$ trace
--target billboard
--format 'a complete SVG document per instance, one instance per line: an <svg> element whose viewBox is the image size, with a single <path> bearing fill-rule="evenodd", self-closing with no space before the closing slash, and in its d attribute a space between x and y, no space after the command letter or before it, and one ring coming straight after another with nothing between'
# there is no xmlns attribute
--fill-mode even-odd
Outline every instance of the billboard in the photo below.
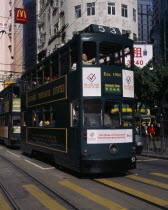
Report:
<svg viewBox="0 0 168 210"><path fill-rule="evenodd" d="M84 67L83 70L83 76L82 74L83 82L83 96L101 96L101 69L98 67L92 67L94 68L88 67Z"/></svg>
<svg viewBox="0 0 168 210"><path fill-rule="evenodd" d="M15 22L18 23L27 23L28 21L28 14L27 10L26 10L19 8L15 8Z"/></svg>
<svg viewBox="0 0 168 210"><path fill-rule="evenodd" d="M136 65L136 66L141 68L145 66L153 57L153 45L151 44L134 44L134 65ZM130 60L130 56L128 55L125 60L126 64L127 65L129 66L131 61Z"/></svg>
<svg viewBox="0 0 168 210"><path fill-rule="evenodd" d="M122 73L123 89L123 97L127 97L134 98L134 73L133 71L125 70L123 68Z"/></svg>

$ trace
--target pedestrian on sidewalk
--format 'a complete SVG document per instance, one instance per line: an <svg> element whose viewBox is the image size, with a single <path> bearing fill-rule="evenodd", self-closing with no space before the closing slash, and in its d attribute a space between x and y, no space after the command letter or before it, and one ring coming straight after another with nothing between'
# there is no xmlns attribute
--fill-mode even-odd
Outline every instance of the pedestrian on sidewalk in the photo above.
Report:
<svg viewBox="0 0 168 210"><path fill-rule="evenodd" d="M149 149L149 139L148 126L146 125L142 127L142 131L140 132L142 132L142 136L144 148L145 149L148 151Z"/></svg>
<svg viewBox="0 0 168 210"><path fill-rule="evenodd" d="M155 137L154 139L155 135L155 130L153 125L152 123L148 129L149 137L150 142L149 147L151 145L151 141L153 143L153 147L155 152L156 152Z"/></svg>

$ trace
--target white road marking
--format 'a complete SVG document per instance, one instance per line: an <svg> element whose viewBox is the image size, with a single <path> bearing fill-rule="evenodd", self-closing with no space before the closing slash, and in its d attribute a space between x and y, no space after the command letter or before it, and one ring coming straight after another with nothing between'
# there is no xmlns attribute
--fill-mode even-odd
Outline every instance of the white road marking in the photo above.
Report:
<svg viewBox="0 0 168 210"><path fill-rule="evenodd" d="M160 159L148 159L146 160L136 160L140 162L147 161L155 161Z"/></svg>
<svg viewBox="0 0 168 210"><path fill-rule="evenodd" d="M17 157L21 157L17 155L7 150L6 149L7 152Z"/></svg>
<svg viewBox="0 0 168 210"><path fill-rule="evenodd" d="M55 169L53 168L55 167L44 168L26 159L25 160L25 161L43 170Z"/></svg>
<svg viewBox="0 0 168 210"><path fill-rule="evenodd" d="M3 149L1 146L0 149Z"/></svg>

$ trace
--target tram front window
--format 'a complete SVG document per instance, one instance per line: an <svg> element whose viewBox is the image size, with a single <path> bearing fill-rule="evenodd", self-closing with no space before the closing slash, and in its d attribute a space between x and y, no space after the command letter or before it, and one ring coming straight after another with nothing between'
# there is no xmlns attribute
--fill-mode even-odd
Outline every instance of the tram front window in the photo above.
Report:
<svg viewBox="0 0 168 210"><path fill-rule="evenodd" d="M86 100L84 101L84 105L83 122L84 126L101 126L102 124L102 117L101 119L102 113L102 104L101 100Z"/></svg>
<svg viewBox="0 0 168 210"><path fill-rule="evenodd" d="M123 100L122 107L122 125L126 127L133 126L134 124L134 120L133 122L134 116L133 118L134 112L134 103L131 101L125 100L124 102Z"/></svg>
<svg viewBox="0 0 168 210"><path fill-rule="evenodd" d="M120 104L116 102L108 101L105 103L104 118L104 125L108 127L112 127L110 126L115 127L120 126Z"/></svg>
<svg viewBox="0 0 168 210"><path fill-rule="evenodd" d="M108 42L101 42L99 46L99 64L112 65L121 66L123 62L122 59L122 45L117 44Z"/></svg>

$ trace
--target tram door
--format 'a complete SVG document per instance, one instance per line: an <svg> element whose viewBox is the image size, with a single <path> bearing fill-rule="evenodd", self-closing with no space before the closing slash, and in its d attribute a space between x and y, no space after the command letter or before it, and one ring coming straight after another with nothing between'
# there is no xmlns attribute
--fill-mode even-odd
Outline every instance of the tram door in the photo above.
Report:
<svg viewBox="0 0 168 210"><path fill-rule="evenodd" d="M69 140L67 141L71 141L69 143L69 152L71 157L70 157L74 165L79 166L80 162L79 163L80 157L80 124L80 112L79 101L77 100L75 100L70 103L70 123L69 136Z"/></svg>

